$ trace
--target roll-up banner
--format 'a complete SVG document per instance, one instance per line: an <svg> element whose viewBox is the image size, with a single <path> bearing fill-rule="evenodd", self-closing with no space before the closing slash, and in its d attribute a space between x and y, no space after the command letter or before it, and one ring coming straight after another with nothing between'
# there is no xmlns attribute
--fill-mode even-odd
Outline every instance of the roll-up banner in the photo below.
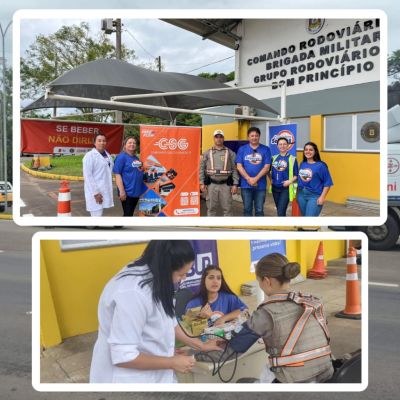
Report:
<svg viewBox="0 0 400 400"><path fill-rule="evenodd" d="M280 152L277 147L277 142L280 137L285 137L288 141L289 145L288 149L288 153L296 157L296 151L297 129L297 124L285 124L287 125L269 126L269 145L271 152L272 157Z"/></svg>
<svg viewBox="0 0 400 400"><path fill-rule="evenodd" d="M200 155L201 127L153 126L142 126L140 128L140 158L143 163L144 173L144 182L148 188L139 200L139 215L144 216L192 216L200 216L199 171Z"/></svg>
<svg viewBox="0 0 400 400"><path fill-rule="evenodd" d="M191 240L192 245L195 252L195 260L193 266L186 276L185 280L181 282L180 289L187 288L194 292L197 292L199 288L202 275L205 269L209 265L218 265L218 259L217 240Z"/></svg>
<svg viewBox="0 0 400 400"><path fill-rule="evenodd" d="M97 133L101 133L105 135L107 140L106 150L112 154L117 154L121 151L121 147L124 130L123 125L73 122L25 119L21 119L21 153L44 154L57 154L70 155L83 154L93 148L94 137Z"/></svg>
<svg viewBox="0 0 400 400"><path fill-rule="evenodd" d="M250 249L251 259L250 272L255 272L255 266L260 259L266 255L273 253L279 253L285 256L286 252L286 240L250 240Z"/></svg>

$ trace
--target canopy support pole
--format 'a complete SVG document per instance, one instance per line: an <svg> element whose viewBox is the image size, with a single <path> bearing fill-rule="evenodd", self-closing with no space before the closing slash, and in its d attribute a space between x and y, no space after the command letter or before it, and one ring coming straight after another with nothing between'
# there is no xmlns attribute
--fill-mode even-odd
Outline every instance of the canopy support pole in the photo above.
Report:
<svg viewBox="0 0 400 400"><path fill-rule="evenodd" d="M282 83L281 88L281 112L280 119L281 121L285 121L287 119L286 114L286 87L285 83Z"/></svg>

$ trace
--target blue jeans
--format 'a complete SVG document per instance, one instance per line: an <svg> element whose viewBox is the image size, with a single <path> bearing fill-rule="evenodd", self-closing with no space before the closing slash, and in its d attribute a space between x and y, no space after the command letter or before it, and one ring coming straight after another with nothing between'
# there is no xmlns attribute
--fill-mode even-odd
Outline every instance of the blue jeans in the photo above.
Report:
<svg viewBox="0 0 400 400"><path fill-rule="evenodd" d="M254 203L255 216L264 216L264 206L266 195L266 190L261 188L261 190L249 188L241 188L241 195L243 202L244 209L242 214L245 216L253 216L253 205Z"/></svg>
<svg viewBox="0 0 400 400"><path fill-rule="evenodd" d="M286 212L289 202L289 188L287 187L281 187L283 188L273 186L272 189L272 193L276 207L278 216L286 216Z"/></svg>
<svg viewBox="0 0 400 400"><path fill-rule="evenodd" d="M304 188L300 189L300 187L297 192L297 200L302 216L319 216L322 209L322 205L317 205L317 200L321 195L315 194Z"/></svg>

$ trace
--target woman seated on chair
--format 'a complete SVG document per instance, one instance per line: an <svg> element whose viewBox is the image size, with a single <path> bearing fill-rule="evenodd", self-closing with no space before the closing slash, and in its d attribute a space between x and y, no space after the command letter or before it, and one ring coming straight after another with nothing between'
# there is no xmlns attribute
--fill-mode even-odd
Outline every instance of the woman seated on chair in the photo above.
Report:
<svg viewBox="0 0 400 400"><path fill-rule="evenodd" d="M225 280L221 269L215 265L208 265L202 275L199 291L193 297L186 306L186 310L201 306L200 316L210 319L213 324L217 326L221 325L238 317L242 311L249 309L231 290Z"/></svg>

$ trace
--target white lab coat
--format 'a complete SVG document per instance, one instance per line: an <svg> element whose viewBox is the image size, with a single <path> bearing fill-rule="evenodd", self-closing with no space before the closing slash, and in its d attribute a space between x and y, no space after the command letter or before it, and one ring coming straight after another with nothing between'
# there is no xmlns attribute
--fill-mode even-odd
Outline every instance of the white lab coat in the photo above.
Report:
<svg viewBox="0 0 400 400"><path fill-rule="evenodd" d="M97 211L106 208L114 207L113 198L112 175L113 165L113 161L109 153L106 152L108 158L105 158L94 148L87 153L86 153L83 159L83 167L84 187L87 211ZM103 195L103 204L97 204L94 195L100 193Z"/></svg>
<svg viewBox="0 0 400 400"><path fill-rule="evenodd" d="M170 357L174 355L176 319L167 316L161 304L157 304L153 301L151 288L148 284L141 289L140 281L150 276L125 276L119 279L117 274L105 287L99 301L98 312L99 325L98 338L94 347L90 373L90 383L172 383L177 382L173 369L147 370L142 370L131 368L122 368L115 365L133 360L141 353ZM148 271L148 267L132 267L128 270L143 271Z"/></svg>

